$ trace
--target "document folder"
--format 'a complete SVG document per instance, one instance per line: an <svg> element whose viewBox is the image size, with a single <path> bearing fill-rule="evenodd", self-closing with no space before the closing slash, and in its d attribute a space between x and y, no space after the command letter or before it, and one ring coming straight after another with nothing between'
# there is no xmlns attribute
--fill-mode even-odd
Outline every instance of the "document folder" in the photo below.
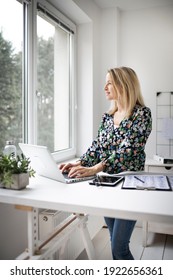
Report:
<svg viewBox="0 0 173 280"><path fill-rule="evenodd" d="M128 189L147 190L155 190L168 191L172 191L172 189L171 185L173 180L173 176L159 175L126 175L125 178L124 182L122 186L122 189Z"/></svg>

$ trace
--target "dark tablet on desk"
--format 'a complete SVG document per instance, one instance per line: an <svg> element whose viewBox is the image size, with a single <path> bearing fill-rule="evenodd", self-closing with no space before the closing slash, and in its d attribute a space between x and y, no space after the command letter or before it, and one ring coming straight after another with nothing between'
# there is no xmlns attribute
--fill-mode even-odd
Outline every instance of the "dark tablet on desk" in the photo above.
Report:
<svg viewBox="0 0 173 280"><path fill-rule="evenodd" d="M89 184L98 186L102 186L113 187L115 186L125 178L122 176L112 176L100 175L96 177L93 181L89 182Z"/></svg>

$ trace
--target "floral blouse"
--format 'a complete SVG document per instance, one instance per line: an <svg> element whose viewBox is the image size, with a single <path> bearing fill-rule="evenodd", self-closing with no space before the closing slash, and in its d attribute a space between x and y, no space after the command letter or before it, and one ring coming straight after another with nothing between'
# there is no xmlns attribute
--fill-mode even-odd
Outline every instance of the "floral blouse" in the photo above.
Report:
<svg viewBox="0 0 173 280"><path fill-rule="evenodd" d="M104 172L112 174L119 173L125 171L137 171L144 170L145 158L145 151L144 151L146 142L150 134L152 127L152 121L151 112L148 107L143 107L136 105L130 117L125 119L121 121L119 127L114 127L114 121L113 116L106 113L103 114L102 120L98 131L98 135L86 152L80 158L82 166L86 166L90 167L100 162L104 162Z"/></svg>

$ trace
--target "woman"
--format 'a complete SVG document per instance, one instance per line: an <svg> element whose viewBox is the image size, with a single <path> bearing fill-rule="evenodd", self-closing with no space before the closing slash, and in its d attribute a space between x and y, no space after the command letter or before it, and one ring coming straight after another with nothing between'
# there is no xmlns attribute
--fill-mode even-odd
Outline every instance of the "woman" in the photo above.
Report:
<svg viewBox="0 0 173 280"><path fill-rule="evenodd" d="M106 84L104 89L106 94L106 98L111 101L112 105L109 111L103 115L101 123L98 131L98 135L86 152L86 153L81 156L79 161L74 163L61 164L60 169L64 172L69 172L69 177L77 177L90 176L102 171L112 174L116 174L125 171L139 171L144 170L145 160L145 145L152 128L152 123L151 112L149 108L145 106L141 92L138 78L135 72L131 68L125 67L121 67L108 70L106 77ZM106 217L105 220L110 232L112 254L113 258L121 260L126 259L134 259L130 251L129 246L130 238L135 225L135 221L110 218Z"/></svg>

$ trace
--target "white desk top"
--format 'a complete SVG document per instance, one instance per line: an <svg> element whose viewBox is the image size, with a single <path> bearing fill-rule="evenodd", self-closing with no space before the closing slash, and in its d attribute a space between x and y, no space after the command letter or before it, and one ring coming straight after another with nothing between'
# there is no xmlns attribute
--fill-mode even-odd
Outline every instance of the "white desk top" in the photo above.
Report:
<svg viewBox="0 0 173 280"><path fill-rule="evenodd" d="M90 185L86 181L84 182L72 184L65 184L41 177L30 179L30 184L26 189L19 191L11 190L0 188L0 202L4 203L30 206L38 208L52 209L70 212L83 213L94 215L141 220L146 220L158 222L173 223L173 192L130 190L121 190L121 184L117 187L112 188L102 187L98 187Z"/></svg>

